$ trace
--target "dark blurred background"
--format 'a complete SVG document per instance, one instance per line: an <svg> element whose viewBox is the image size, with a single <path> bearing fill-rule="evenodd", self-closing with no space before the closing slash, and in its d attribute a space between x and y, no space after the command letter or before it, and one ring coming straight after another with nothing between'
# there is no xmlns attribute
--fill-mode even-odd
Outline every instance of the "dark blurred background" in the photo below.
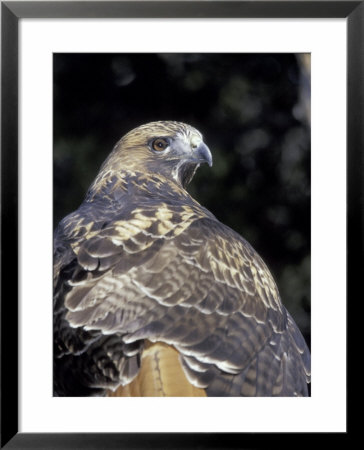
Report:
<svg viewBox="0 0 364 450"><path fill-rule="evenodd" d="M188 190L202 204L213 212L218 219L238 232L249 241L267 263L277 282L283 302L294 318L310 346L310 55L280 54L54 54L54 226L63 217L78 207L101 164L120 137L133 128L149 121L162 120L175 120L189 123L201 131L212 153L214 162L212 169L205 165L199 169Z"/></svg>

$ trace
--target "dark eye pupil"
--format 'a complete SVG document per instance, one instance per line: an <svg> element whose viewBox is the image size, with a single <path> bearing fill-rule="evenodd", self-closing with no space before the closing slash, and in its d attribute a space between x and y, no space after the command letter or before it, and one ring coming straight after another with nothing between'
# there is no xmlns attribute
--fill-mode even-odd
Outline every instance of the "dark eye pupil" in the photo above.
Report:
<svg viewBox="0 0 364 450"><path fill-rule="evenodd" d="M168 142L164 139L159 138L154 141L153 140L152 146L154 150L163 150L168 147Z"/></svg>

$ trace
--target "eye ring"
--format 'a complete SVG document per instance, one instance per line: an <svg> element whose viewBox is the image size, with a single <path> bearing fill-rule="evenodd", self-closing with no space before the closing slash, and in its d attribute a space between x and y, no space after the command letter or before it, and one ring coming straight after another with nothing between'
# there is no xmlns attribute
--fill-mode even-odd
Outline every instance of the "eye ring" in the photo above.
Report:
<svg viewBox="0 0 364 450"><path fill-rule="evenodd" d="M169 144L167 140L163 138L156 138L152 143L152 149L155 151L159 152L163 151L167 148Z"/></svg>

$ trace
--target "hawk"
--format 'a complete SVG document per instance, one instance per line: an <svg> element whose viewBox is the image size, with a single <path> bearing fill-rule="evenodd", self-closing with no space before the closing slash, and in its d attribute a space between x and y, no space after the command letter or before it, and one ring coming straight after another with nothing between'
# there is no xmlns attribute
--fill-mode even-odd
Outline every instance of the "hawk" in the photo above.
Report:
<svg viewBox="0 0 364 450"><path fill-rule="evenodd" d="M55 231L54 248L54 396L307 396L310 377L310 354L303 337L293 319L282 304L276 284L268 268L250 244L190 196L186 188L201 163L212 165L212 156L199 131L188 124L171 121L159 121L143 125L129 132L119 141L103 164L80 207L61 221Z"/></svg>

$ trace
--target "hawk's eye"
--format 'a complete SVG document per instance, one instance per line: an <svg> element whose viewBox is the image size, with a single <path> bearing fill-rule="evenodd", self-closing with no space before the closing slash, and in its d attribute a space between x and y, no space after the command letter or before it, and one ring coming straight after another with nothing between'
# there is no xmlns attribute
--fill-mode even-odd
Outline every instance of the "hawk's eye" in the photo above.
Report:
<svg viewBox="0 0 364 450"><path fill-rule="evenodd" d="M168 146L169 144L167 140L163 138L157 138L152 142L152 146L153 150L157 151L161 151L165 150Z"/></svg>

